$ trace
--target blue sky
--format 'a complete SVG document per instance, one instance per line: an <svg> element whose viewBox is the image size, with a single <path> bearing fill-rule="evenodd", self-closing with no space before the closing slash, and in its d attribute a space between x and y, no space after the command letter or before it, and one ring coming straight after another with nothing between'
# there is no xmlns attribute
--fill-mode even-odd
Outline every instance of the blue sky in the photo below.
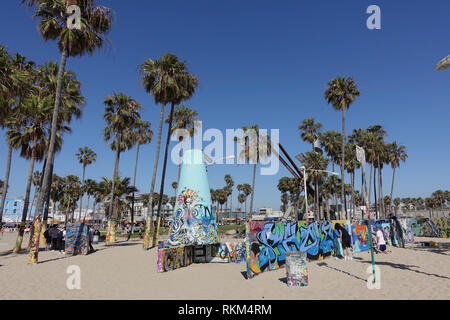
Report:
<svg viewBox="0 0 450 320"><path fill-rule="evenodd" d="M450 53L450 43L448 39L450 2L445 0L421 1L370 1L360 0L282 1L254 0L226 1L159 1L99 1L115 10L115 21L110 36L113 46L90 57L70 58L66 67L76 72L87 102L82 119L72 123L73 134L65 136L63 151L56 158L55 173L62 175L73 173L81 176L82 169L74 155L80 147L88 146L98 154L97 162L87 168L87 177L95 179L112 175L114 155L102 138L103 120L103 99L114 91L127 93L144 105L143 118L151 123L156 136L159 108L140 85L138 66L148 58L156 59L167 52L175 53L179 58L188 62L189 70L199 77L200 84L196 94L186 105L198 110L204 128L231 129L258 123L260 128L280 129L280 141L292 156L309 151L311 146L301 141L297 126L306 118L313 117L323 124L325 130L341 130L341 114L328 105L323 97L327 82L338 75L353 76L362 94L351 107L347 115L347 132L374 124L381 124L388 133L387 142L395 141L406 146L409 157L396 173L395 197L425 197L438 189L449 189L450 173L449 125L450 113L450 70L436 72L436 63ZM61 58L55 44L43 42L36 29L36 21L31 18L32 11L11 0L2 4L0 15L1 42L13 53L18 52L40 64ZM282 167L276 176L256 176L255 206L280 208L280 193L276 187L278 180L290 173ZM251 166L221 165L209 168L210 187L217 188L224 186L223 176L229 172L237 183L251 183ZM149 192L156 142L143 147L140 159L137 187L143 192ZM9 196L24 195L28 163L14 153ZM368 30L366 26L366 8L374 3L381 7L382 30ZM135 153L134 149L121 155L120 174L132 177ZM1 132L0 147L0 175L3 180L6 161L5 132ZM169 162L166 193L174 195L170 183L176 179L177 168ZM386 168L383 172L384 194L389 194L393 170ZM159 191L160 165L156 190ZM355 185L361 185L358 172ZM167 130L164 126L163 144ZM237 203L235 190L233 203Z"/></svg>

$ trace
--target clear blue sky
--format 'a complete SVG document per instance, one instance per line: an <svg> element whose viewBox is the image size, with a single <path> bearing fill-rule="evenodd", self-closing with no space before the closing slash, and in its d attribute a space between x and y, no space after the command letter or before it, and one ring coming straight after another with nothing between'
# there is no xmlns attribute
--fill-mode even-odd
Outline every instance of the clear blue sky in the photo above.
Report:
<svg viewBox="0 0 450 320"><path fill-rule="evenodd" d="M328 81L337 76L354 76L362 94L347 113L347 132L374 124L381 124L389 134L386 140L406 145L409 156L397 172L394 196L405 197L427 196L437 189L450 189L449 109L450 93L450 71L435 71L436 62L449 54L450 4L449 0L417 1L374 1L356 0L286 1L250 0L208 1L204 0L138 1L116 1L100 1L115 10L115 21L110 37L113 43L112 50L98 52L92 57L70 58L66 67L76 72L87 102L82 119L72 124L73 134L65 136L63 151L56 158L55 173L62 175L73 173L81 176L82 169L74 155L80 147L88 146L98 154L97 162L87 168L87 177L96 179L113 174L114 154L103 141L103 98L115 91L122 91L141 102L144 107L143 118L151 122L156 135L159 108L139 84L138 66L148 58L158 58L166 52L172 52L188 62L190 71L198 76L200 83L197 94L186 104L199 112L204 128L237 128L258 123L261 128L280 128L280 141L292 156L311 150L311 146L301 141L297 127L305 118L312 117L323 124L325 130L341 130L341 114L328 105L323 96ZM36 21L31 18L32 11L11 0L2 4L0 15L1 42L13 53L18 52L40 64L50 60L59 60L60 56L55 43L44 43L37 32ZM282 168L277 176L256 176L255 207L270 206L279 209L280 193L276 187L279 178L290 174ZM210 187L217 188L224 186L223 176L229 172L237 183L251 183L251 166L222 166L210 167L209 173ZM149 192L156 143L144 147L141 154L137 186L141 192ZM10 196L24 195L28 163L15 153L12 166ZM381 6L382 30L371 31L366 28L366 9L371 3ZM132 177L135 153L134 149L121 155L120 174ZM0 175L3 180L6 158L5 134L1 131L0 150ZM177 168L169 163L166 194L174 195L170 183L176 179ZM390 192L392 169L387 168L382 172L385 195ZM160 166L156 190L159 191ZM356 184L361 185L358 173ZM235 190L233 203L237 203Z"/></svg>

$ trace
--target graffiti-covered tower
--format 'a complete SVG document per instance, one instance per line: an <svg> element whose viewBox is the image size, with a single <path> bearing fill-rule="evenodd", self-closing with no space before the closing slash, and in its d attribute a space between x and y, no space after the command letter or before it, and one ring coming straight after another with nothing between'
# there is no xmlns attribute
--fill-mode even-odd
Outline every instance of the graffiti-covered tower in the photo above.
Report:
<svg viewBox="0 0 450 320"><path fill-rule="evenodd" d="M173 220L169 240L169 245L173 246L184 245L201 245L217 243L219 241L218 236L216 218L213 209L205 165L202 151L197 149L193 149L184 151L182 168L176 196L176 201L173 214Z"/></svg>

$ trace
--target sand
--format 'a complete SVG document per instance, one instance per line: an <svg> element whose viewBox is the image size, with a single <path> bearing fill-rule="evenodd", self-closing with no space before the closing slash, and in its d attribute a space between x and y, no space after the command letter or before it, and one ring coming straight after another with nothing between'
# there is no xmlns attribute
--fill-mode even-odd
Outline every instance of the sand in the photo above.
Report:
<svg viewBox="0 0 450 320"><path fill-rule="evenodd" d="M387 247L392 253L374 255L381 272L381 289L367 289L366 279L371 275L365 271L370 264L370 254L366 252L357 253L353 261L336 260L332 258L308 263L309 279L309 287L286 287L284 269L264 273L247 281L243 274L246 269L246 263L234 264L196 264L166 273L157 273L157 249L144 251L139 239L127 242L119 238L117 245L108 248L101 244L95 246L98 251L91 255L70 257L54 252L40 252L40 263L32 266L27 264L28 256L26 252L15 254L8 253L15 240L15 234L5 234L0 240L0 299L123 299L141 299L164 300L169 299L242 300L247 299L266 300L347 299L450 299L450 239L424 238L417 238L416 241L432 240L442 244L440 248L421 247L417 244L409 245L404 249L393 247ZM65 284L70 275L65 272L70 265L79 266L81 271L81 290L69 290Z"/></svg>

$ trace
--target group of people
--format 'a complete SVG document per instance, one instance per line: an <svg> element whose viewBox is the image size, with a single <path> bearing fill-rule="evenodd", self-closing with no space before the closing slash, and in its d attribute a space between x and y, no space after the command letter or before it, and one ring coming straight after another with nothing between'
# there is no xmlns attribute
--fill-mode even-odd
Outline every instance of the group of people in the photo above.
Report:
<svg viewBox="0 0 450 320"><path fill-rule="evenodd" d="M44 233L44 237L46 241L45 250L48 251L58 251L62 254L64 254L65 248L66 231L64 227L55 224L50 226Z"/></svg>

